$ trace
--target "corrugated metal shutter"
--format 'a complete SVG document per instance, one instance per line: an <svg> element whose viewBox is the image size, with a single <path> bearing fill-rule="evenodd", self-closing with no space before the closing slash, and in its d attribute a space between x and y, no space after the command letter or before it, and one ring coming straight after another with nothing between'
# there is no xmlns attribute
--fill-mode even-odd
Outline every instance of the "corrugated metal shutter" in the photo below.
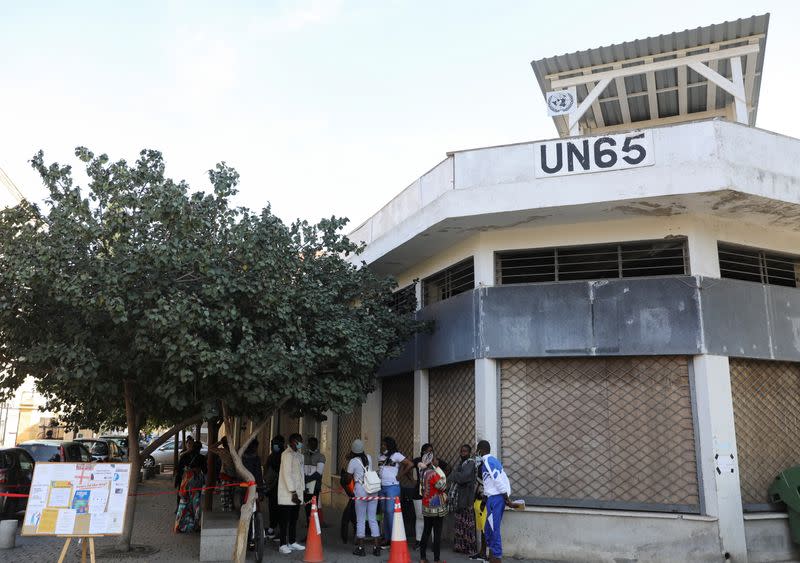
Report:
<svg viewBox="0 0 800 563"><path fill-rule="evenodd" d="M450 366L429 370L429 442L433 445L437 455L451 465L457 459L460 446L465 443L475 447L475 404L474 381L474 362L467 362Z"/></svg>
<svg viewBox="0 0 800 563"><path fill-rule="evenodd" d="M360 405L354 407L353 412L338 415L337 434L337 464L336 471L347 467L347 462L351 448L352 442L356 439L361 437L361 426L362 410Z"/></svg>
<svg viewBox="0 0 800 563"><path fill-rule="evenodd" d="M767 489L775 477L786 468L800 464L800 364L796 363L730 358L730 370L742 498L744 506L759 509L768 502Z"/></svg>
<svg viewBox="0 0 800 563"><path fill-rule="evenodd" d="M414 385L413 374L406 374L382 379L382 401L381 424L381 436L391 436L397 441L398 451L408 457L412 457L414 438Z"/></svg>
<svg viewBox="0 0 800 563"><path fill-rule="evenodd" d="M513 493L539 504L699 512L699 501L688 365L686 357L644 357L600 358L525 359L502 361L502 460L511 479Z"/></svg>

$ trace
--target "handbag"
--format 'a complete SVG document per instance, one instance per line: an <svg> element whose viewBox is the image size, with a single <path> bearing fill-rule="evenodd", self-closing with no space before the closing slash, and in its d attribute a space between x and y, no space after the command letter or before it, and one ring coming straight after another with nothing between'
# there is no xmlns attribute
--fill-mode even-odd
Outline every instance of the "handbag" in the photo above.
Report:
<svg viewBox="0 0 800 563"><path fill-rule="evenodd" d="M362 481L362 486L367 494L373 494L379 492L381 489L381 481L379 475L374 471L364 466L363 462L359 457L359 461L364 469L364 475Z"/></svg>

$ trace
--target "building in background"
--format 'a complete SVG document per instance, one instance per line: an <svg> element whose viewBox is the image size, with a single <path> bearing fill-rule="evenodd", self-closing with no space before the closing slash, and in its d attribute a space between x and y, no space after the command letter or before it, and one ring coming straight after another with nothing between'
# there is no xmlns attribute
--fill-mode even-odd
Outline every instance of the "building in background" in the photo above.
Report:
<svg viewBox="0 0 800 563"><path fill-rule="evenodd" d="M504 546L509 556L576 561L780 561L800 558L791 542L784 508L770 503L766 489L778 473L800 460L800 140L755 128L769 17L765 15L533 61L533 69L558 131L557 139L453 152L355 230L350 237L368 244L362 258L372 268L399 280L398 312L411 305L419 318L436 321L433 333L417 335L402 355L381 367L378 390L353 413L330 417L327 452L340 469L351 440L360 435L374 457L382 435L392 435L409 458L427 441L446 459L455 458L460 444L488 438L510 474L513 498L526 498L528 509L504 519Z"/></svg>

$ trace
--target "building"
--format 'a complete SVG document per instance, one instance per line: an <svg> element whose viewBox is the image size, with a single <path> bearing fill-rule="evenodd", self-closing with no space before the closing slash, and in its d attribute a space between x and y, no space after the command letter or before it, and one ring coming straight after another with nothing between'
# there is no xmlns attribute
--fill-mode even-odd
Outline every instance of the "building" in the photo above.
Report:
<svg viewBox="0 0 800 563"><path fill-rule="evenodd" d="M574 89L576 111L554 117L557 139L452 152L354 231L350 237L368 243L363 258L370 267L399 280L398 301L417 302L417 317L436 321L433 333L418 335L401 356L382 366L378 390L354 413L330 417L326 450L341 466L351 439L360 435L375 456L381 435L393 435L408 456L430 441L441 455L455 457L459 444L488 438L510 473L514 498L526 498L528 509L508 515L503 528L508 556L577 561L780 561L800 558L800 550L791 544L785 510L768 502L767 487L779 472L800 460L800 140L755 128L769 17L765 15L534 61L532 66L543 93Z"/></svg>

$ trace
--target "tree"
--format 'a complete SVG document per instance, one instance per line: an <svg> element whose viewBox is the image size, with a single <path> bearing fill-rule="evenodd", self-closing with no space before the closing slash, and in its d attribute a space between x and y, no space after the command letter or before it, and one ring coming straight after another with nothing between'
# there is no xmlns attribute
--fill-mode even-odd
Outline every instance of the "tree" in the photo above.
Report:
<svg viewBox="0 0 800 563"><path fill-rule="evenodd" d="M222 410L229 427L233 415L265 421L280 404L313 414L358 403L373 389L375 369L398 350L419 327L411 316L394 311L391 296L395 283L349 261L363 249L341 233L347 220L333 217L312 224L301 220L287 226L267 208L257 213L230 205L239 175L223 163L210 170L211 193L190 192L188 185L166 178L162 154L146 149L132 166L78 147L75 155L85 164L87 187L75 185L70 166L46 165L41 151L31 161L50 193L43 211L27 201L0 213L0 368L0 387L10 393L29 375L66 421L86 427L118 422L123 412L131 445L146 421L169 421L176 425L141 453L146 456L171 436L172 432ZM140 457L138 448L131 447L131 491L135 493ZM128 549L133 522L132 501L121 546ZM233 454L241 479L254 479L240 462L243 449ZM243 557L241 541L236 556Z"/></svg>

